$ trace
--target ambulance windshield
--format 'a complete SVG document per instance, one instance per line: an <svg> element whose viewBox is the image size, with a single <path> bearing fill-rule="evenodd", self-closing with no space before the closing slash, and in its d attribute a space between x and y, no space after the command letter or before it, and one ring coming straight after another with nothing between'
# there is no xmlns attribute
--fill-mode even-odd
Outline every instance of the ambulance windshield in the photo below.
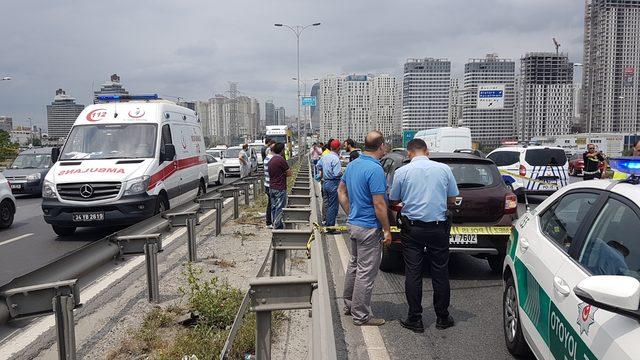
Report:
<svg viewBox="0 0 640 360"><path fill-rule="evenodd" d="M119 124L99 125L84 125L74 126L61 153L60 160L71 160L112 159L145 158L153 158L155 154L156 132L156 125L152 124Z"/></svg>

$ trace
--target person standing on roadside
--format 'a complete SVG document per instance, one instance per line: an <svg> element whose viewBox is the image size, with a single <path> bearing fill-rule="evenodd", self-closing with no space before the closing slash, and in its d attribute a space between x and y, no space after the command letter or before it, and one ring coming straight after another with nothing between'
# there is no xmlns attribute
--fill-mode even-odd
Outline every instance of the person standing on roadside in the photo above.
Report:
<svg viewBox="0 0 640 360"><path fill-rule="evenodd" d="M264 145L261 149L261 157L263 160L264 163L264 159L267 157L269 150L270 152L270 146L273 140L270 138L265 138L265 147Z"/></svg>
<svg viewBox="0 0 640 360"><path fill-rule="evenodd" d="M361 326L379 326L385 323L384 319L373 317L370 306L372 289L377 275L381 259L382 244L387 245L391 243L391 237L386 198L386 181L383 169L379 161L385 153L384 137L379 131L372 131L367 134L365 141L365 148L363 154L348 166L338 188L338 194L341 207L348 215L348 222L351 250L351 257L346 270L343 295L345 305L344 314L352 316L354 325Z"/></svg>
<svg viewBox="0 0 640 360"><path fill-rule="evenodd" d="M268 164L272 157L272 149L275 144L274 140L268 139L265 148L263 160L264 180L265 193L267 196L267 204L265 216L266 224L267 228L272 228L272 213L270 191L269 192L270 185L269 172L268 168Z"/></svg>
<svg viewBox="0 0 640 360"><path fill-rule="evenodd" d="M269 183L269 193L271 204L271 210L273 229L284 229L283 218L283 209L286 205L287 199L287 177L292 176L292 171L284 158L285 146L283 143L276 143L272 149L272 156L268 163Z"/></svg>
<svg viewBox="0 0 640 360"><path fill-rule="evenodd" d="M455 179L449 166L430 160L426 143L420 139L412 139L407 146L410 163L396 170L389 196L391 205L403 204L401 212L401 236L405 266L405 293L409 309L407 319L400 322L402 326L415 332L425 332L422 320L422 270L425 259L429 259L433 288L433 302L436 315L436 328L445 329L454 325L454 320L448 312L450 301L450 289L448 268L450 223L447 218L447 205L453 205L459 193Z"/></svg>
<svg viewBox="0 0 640 360"><path fill-rule="evenodd" d="M583 160L584 164L583 175L583 180L587 180L600 179L602 174L599 167L600 163L605 161L604 157L600 151L596 152L596 148L594 144L587 144L587 152L583 153Z"/></svg>
<svg viewBox="0 0 640 360"><path fill-rule="evenodd" d="M312 169L314 177L315 176L317 165L319 160L322 153L322 149L318 146L318 143L313 143L311 151Z"/></svg>
<svg viewBox="0 0 640 360"><path fill-rule="evenodd" d="M350 154L349 157L349 162L351 162L358 158L360 154L357 148L354 140L350 138L348 138L348 139L344 141L344 146L346 151Z"/></svg>
<svg viewBox="0 0 640 360"><path fill-rule="evenodd" d="M329 145L331 150L331 152L321 158L319 167L321 171L323 183L322 186L323 194L326 198L326 226L335 226L338 209L338 187L342 174L341 163L338 154L340 147L340 142L337 140L332 140Z"/></svg>
<svg viewBox="0 0 640 360"><path fill-rule="evenodd" d="M242 150L240 151L238 156L240 164L240 174L241 178L242 178L246 177L249 173L250 165L248 155L247 153L248 147L247 143L242 145Z"/></svg>

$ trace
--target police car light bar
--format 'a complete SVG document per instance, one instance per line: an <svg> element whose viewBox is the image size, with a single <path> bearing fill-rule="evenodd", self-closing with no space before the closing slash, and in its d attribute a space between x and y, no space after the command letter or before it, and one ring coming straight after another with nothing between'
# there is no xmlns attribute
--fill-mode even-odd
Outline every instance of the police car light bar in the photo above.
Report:
<svg viewBox="0 0 640 360"><path fill-rule="evenodd" d="M160 99L158 94L144 94L142 95L100 95L97 99L101 101L118 101L139 100L156 100Z"/></svg>
<svg viewBox="0 0 640 360"><path fill-rule="evenodd" d="M619 158L610 158L610 165L612 169L618 172L629 174L629 178L623 181L632 184L640 184L640 157L621 157Z"/></svg>

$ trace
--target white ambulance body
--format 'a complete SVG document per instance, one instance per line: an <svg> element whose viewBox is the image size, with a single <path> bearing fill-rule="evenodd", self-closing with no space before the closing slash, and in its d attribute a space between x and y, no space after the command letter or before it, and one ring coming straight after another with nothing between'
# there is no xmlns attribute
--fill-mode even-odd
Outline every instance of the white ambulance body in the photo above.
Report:
<svg viewBox="0 0 640 360"><path fill-rule="evenodd" d="M77 227L92 227L130 225L160 212L192 200L200 193L205 191L208 180L205 147L200 123L193 111L152 95L118 97L112 102L90 105L84 109L75 122L63 147L52 151L52 157L55 162L44 181L42 207L45 221L53 226L54 231L61 236L73 234Z"/></svg>

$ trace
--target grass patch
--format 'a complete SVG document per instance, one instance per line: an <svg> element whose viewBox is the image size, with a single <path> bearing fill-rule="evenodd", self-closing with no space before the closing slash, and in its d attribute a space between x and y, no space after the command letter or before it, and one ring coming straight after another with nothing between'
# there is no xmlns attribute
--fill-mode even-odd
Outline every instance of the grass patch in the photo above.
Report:
<svg viewBox="0 0 640 360"><path fill-rule="evenodd" d="M250 206L244 205L240 207L240 214L239 218L234 221L238 224L249 225L261 226L265 225L264 219L264 215L268 202L268 198L266 194L258 196Z"/></svg>
<svg viewBox="0 0 640 360"><path fill-rule="evenodd" d="M255 235L254 233L246 233L243 231L234 231L233 235L236 237L239 237L241 240L241 245L244 246L245 239L246 240Z"/></svg>

